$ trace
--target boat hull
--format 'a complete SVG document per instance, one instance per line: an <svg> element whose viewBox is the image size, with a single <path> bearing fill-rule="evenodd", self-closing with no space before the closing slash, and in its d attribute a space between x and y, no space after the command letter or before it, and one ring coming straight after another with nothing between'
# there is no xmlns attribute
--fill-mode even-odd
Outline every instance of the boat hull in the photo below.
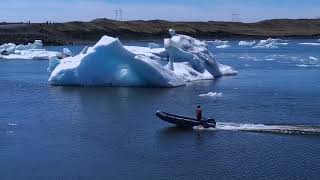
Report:
<svg viewBox="0 0 320 180"><path fill-rule="evenodd" d="M212 119L209 121L205 121L199 122L197 119L193 118L187 117L171 114L165 112L159 111L157 111L156 116L162 120L172 124L174 124L181 127L189 127L200 126L200 125L206 128L215 128L216 126L216 124L214 120Z"/></svg>

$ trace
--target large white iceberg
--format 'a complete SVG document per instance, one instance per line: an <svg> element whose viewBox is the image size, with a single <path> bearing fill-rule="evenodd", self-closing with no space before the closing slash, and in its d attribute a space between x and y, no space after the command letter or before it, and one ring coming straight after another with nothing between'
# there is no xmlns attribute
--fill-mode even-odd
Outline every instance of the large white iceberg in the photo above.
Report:
<svg viewBox="0 0 320 180"><path fill-rule="evenodd" d="M237 73L231 67L217 63L214 59L212 54L208 51L207 44L204 42L188 36L176 34L173 29L169 31L173 38L164 40L164 48L154 48L130 46L123 46L119 39L111 37L105 36L94 46L87 48L78 55L60 60L56 58L51 58L49 62L49 66L48 70L52 72L48 82L53 85L73 85L96 86L140 86L163 87L173 87L185 85L190 81L210 79L224 75L233 75Z"/></svg>

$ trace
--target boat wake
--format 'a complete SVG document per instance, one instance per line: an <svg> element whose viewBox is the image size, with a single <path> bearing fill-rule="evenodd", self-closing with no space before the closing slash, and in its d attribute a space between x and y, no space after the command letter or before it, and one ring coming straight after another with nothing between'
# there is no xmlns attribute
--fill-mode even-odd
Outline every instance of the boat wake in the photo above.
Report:
<svg viewBox="0 0 320 180"><path fill-rule="evenodd" d="M250 124L234 123L230 123L218 122L216 128L211 128L207 129L200 127L194 127L195 130L213 130L218 131L216 130L233 131L241 131L269 133L291 134L305 134L316 135L320 135L320 126L306 125L275 125L255 124Z"/></svg>

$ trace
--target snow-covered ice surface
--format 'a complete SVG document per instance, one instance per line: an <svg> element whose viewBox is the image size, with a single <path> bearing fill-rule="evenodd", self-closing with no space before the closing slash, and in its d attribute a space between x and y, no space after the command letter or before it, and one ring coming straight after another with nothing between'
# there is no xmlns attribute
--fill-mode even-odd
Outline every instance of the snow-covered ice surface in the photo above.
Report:
<svg viewBox="0 0 320 180"><path fill-rule="evenodd" d="M171 38L164 40L164 48L128 46L123 46L119 39L111 37L105 36L95 45L81 52L79 55L61 60L54 58L50 59L48 71L52 71L49 81L50 84L55 85L113 86L140 86L163 87L173 87L185 85L188 82L197 80L212 79L224 75L234 75L238 73L229 66L220 64L214 59L212 54L209 52L207 44L203 41L184 35L177 34L174 30L170 30Z"/></svg>
<svg viewBox="0 0 320 180"><path fill-rule="evenodd" d="M43 50L43 45L41 40L35 40L35 42L31 44L30 42L28 45L16 45L12 43L4 44L0 46L0 59L14 59L31 60L29 59L38 60L47 60L51 57L63 57L65 53L67 56L72 55L71 51L65 48L63 53L52 51L48 51L44 49Z"/></svg>

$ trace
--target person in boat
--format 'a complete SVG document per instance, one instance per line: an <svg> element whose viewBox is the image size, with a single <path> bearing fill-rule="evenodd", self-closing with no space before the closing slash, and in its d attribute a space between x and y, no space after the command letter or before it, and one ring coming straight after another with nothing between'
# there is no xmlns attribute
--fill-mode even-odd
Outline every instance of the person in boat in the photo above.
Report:
<svg viewBox="0 0 320 180"><path fill-rule="evenodd" d="M196 109L196 117L197 121L199 121L201 125L205 124L204 118L202 116L202 110L200 105L198 105Z"/></svg>

